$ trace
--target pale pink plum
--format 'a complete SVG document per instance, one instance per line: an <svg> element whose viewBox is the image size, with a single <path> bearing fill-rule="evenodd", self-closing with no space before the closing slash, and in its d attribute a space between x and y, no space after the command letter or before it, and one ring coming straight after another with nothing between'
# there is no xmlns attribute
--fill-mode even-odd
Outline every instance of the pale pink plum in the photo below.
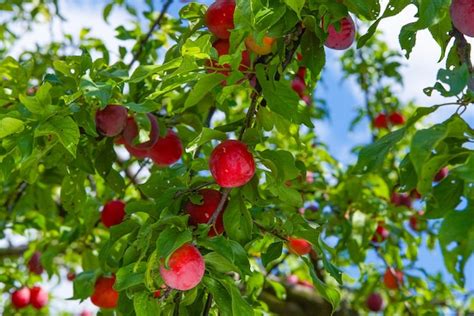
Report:
<svg viewBox="0 0 474 316"><path fill-rule="evenodd" d="M253 156L249 151L245 143L235 140L226 140L217 146L213 151L210 158L209 163L210 170L212 175L218 184L222 187L230 188L237 187L244 185L250 181L255 173L255 162Z"/></svg>
<svg viewBox="0 0 474 316"><path fill-rule="evenodd" d="M36 309L40 309L47 305L48 301L48 295L47 291L42 288L38 286L36 286L31 289L31 297L30 301L32 306Z"/></svg>
<svg viewBox="0 0 474 316"><path fill-rule="evenodd" d="M470 37L474 37L474 0L453 0L451 4L450 11L452 22L456 28L462 33Z"/></svg>
<svg viewBox="0 0 474 316"><path fill-rule="evenodd" d="M356 31L354 22L350 15L347 16L340 21L340 27L338 32L333 24L329 25L328 30L328 36L326 40L325 45L329 48L340 50L344 50L350 47L353 43L355 39L355 35Z"/></svg>
<svg viewBox="0 0 474 316"><path fill-rule="evenodd" d="M12 293L11 298L12 304L15 308L20 309L25 307L30 304L30 300L31 294L30 289L26 287L17 290Z"/></svg>
<svg viewBox="0 0 474 316"><path fill-rule="evenodd" d="M163 261L160 267L160 273L166 285L171 288L183 291L189 290L197 286L201 281L204 275L205 269L205 263L200 253L197 248L190 244L185 244L174 252L170 257L168 263L168 270L165 266Z"/></svg>

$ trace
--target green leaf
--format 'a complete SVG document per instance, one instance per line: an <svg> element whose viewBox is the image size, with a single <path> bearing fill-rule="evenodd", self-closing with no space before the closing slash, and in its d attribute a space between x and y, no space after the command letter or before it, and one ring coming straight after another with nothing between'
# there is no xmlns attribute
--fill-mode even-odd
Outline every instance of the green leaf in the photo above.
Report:
<svg viewBox="0 0 474 316"><path fill-rule="evenodd" d="M161 232L158 238L156 243L156 247L158 251L158 256L161 258L165 258L165 265L167 266L170 255L176 250L185 244L192 241L192 234L190 230L185 231L181 231L174 227L170 227Z"/></svg>
<svg viewBox="0 0 474 316"><path fill-rule="evenodd" d="M144 278L146 267L146 263L133 263L126 266L120 267L116 274L116 281L113 287L118 291L122 291L128 288L144 283Z"/></svg>
<svg viewBox="0 0 474 316"><path fill-rule="evenodd" d="M219 85L225 79L224 75L217 73L213 73L202 76L199 80L194 86L188 96L184 104L185 108L193 106L197 104L215 87Z"/></svg>
<svg viewBox="0 0 474 316"><path fill-rule="evenodd" d="M375 142L365 147L360 151L357 163L353 170L354 173L359 174L370 172L379 168L383 165L384 162L387 155L390 151L396 144L402 140L406 132L406 128L404 127L388 134L379 139Z"/></svg>
<svg viewBox="0 0 474 316"><path fill-rule="evenodd" d="M320 280L315 272L315 268L311 262L308 258L302 257L302 258L308 267L310 272L311 277L316 288L321 296L327 300L332 306L332 314L336 310L339 305L341 298L341 293L337 288L327 284Z"/></svg>
<svg viewBox="0 0 474 316"><path fill-rule="evenodd" d="M237 267L238 267L240 271L235 271L241 274L251 275L250 265L247 252L238 242L228 239L227 239L222 236L217 236L212 238L206 238L205 240L201 240L199 244L206 248L211 249L228 259L231 262Z"/></svg>
<svg viewBox="0 0 474 316"><path fill-rule="evenodd" d="M434 187L433 192L427 200L425 217L432 219L441 218L454 209L460 204L464 185L463 181L453 177L452 175L448 175L450 176Z"/></svg>
<svg viewBox="0 0 474 316"><path fill-rule="evenodd" d="M270 160L277 169L272 171L277 174L273 174L278 181L282 183L287 180L295 179L300 173L300 171L295 164L295 160L293 156L290 152L282 150L266 150L259 153L262 158Z"/></svg>
<svg viewBox="0 0 474 316"><path fill-rule="evenodd" d="M233 315L251 316L255 315L255 314L252 308L248 303L243 297L240 291L234 283L233 280L220 280L222 284L226 287L231 296L232 302L232 311Z"/></svg>
<svg viewBox="0 0 474 316"><path fill-rule="evenodd" d="M79 129L76 123L71 117L67 116L65 117L57 115L51 118L45 122L41 123L35 131L35 137L42 136L46 136L53 135L57 137L62 145L75 157L76 153L77 146L79 142L80 134Z"/></svg>
<svg viewBox="0 0 474 316"><path fill-rule="evenodd" d="M137 83L142 81L150 76L169 70L177 68L181 65L182 61L182 57L173 59L167 62L162 65L151 65L139 66L134 72L131 77L129 81L131 83Z"/></svg>
<svg viewBox="0 0 474 316"><path fill-rule="evenodd" d="M425 29L440 22L444 17L447 12L449 12L449 6L451 2L450 0L419 0L418 3L419 3L418 14L417 13L418 20L412 23L410 23L402 27L399 37L400 44L402 48L406 51L406 57L408 58L416 42L416 33L420 30Z"/></svg>
<svg viewBox="0 0 474 316"><path fill-rule="evenodd" d="M220 254L216 252L210 252L204 256L205 261L206 265L206 269L213 268L218 272L222 273L224 274L229 272L230 271L239 271L239 269L231 262L227 258Z"/></svg>
<svg viewBox="0 0 474 316"><path fill-rule="evenodd" d="M467 64L463 64L458 67L453 68L452 70L448 69L439 69L437 76L438 81L433 88L425 88L424 91L428 96L431 96L433 90L436 90L441 93L441 95L445 97L449 97L456 96L462 92L467 86L471 77ZM443 83L449 86L449 90L444 87Z"/></svg>
<svg viewBox="0 0 474 316"><path fill-rule="evenodd" d="M198 136L189 142L186 150L189 152L194 152L201 146L211 141L212 140L224 140L227 138L226 133L217 130L204 127L201 131Z"/></svg>
<svg viewBox="0 0 474 316"><path fill-rule="evenodd" d="M101 107L105 107L109 102L112 95L112 86L108 83L94 82L89 76L85 76L81 78L80 85L81 90L84 92L84 96L88 99L97 99L101 102Z"/></svg>
<svg viewBox="0 0 474 316"><path fill-rule="evenodd" d="M207 288L208 291L212 294L220 313L224 316L233 316L232 303L232 299L226 288L220 283L217 279L208 277L209 276L204 276L202 280L203 285Z"/></svg>
<svg viewBox="0 0 474 316"><path fill-rule="evenodd" d="M267 250L262 256L262 263L264 267L267 267L269 263L277 259L281 256L283 247L283 242L280 241L272 243Z"/></svg>
<svg viewBox="0 0 474 316"><path fill-rule="evenodd" d="M284 0L284 1L298 16L301 19L300 13L305 4L305 0Z"/></svg>
<svg viewBox="0 0 474 316"><path fill-rule="evenodd" d="M434 150L447 138L465 139L465 134L469 127L467 124L459 115L455 114L448 120L440 124L437 124L427 129L419 130L413 137L410 147L410 158L415 170L418 175L418 181L417 188L420 193L423 194L427 193L431 187L431 183L435 174L436 174L443 165L453 157L446 155L439 155L432 158Z"/></svg>
<svg viewBox="0 0 474 316"><path fill-rule="evenodd" d="M224 225L227 235L232 239L244 244L250 240L252 233L252 218L240 194L239 194L231 197L231 198L223 214Z"/></svg>
<svg viewBox="0 0 474 316"><path fill-rule="evenodd" d="M307 28L302 37L301 44L301 49L303 57L302 64L306 66L310 70L312 79L315 80L318 78L324 66L326 61L326 57L325 52L322 41L312 32Z"/></svg>
<svg viewBox="0 0 474 316"><path fill-rule="evenodd" d="M161 310L159 300L155 298L151 295L147 293L143 292L139 293L133 297L133 302L134 310L137 316L147 316L152 315L157 316L161 315Z"/></svg>
<svg viewBox="0 0 474 316"><path fill-rule="evenodd" d="M390 0L385 10L381 17L380 17L369 27L368 31L364 35L360 37L357 44L357 48L360 48L365 45L368 40L372 37L382 19L393 16L397 15L411 3L411 0Z"/></svg>
<svg viewBox="0 0 474 316"><path fill-rule="evenodd" d="M464 287L465 279L464 271L465 265L474 251L474 221L472 220L474 217L474 208L471 200L465 210L461 211L453 211L446 217L441 226L439 233L439 239L445 263L447 270L451 273L458 284L462 287ZM452 243L456 245L454 247L450 247Z"/></svg>
<svg viewBox="0 0 474 316"><path fill-rule="evenodd" d="M73 287L73 299L77 299L84 300L88 298L92 295L94 288L95 283L97 276L96 271L84 271L77 275L74 280Z"/></svg>
<svg viewBox="0 0 474 316"><path fill-rule="evenodd" d="M375 20L380 12L380 5L379 0L343 0L343 4L350 10L348 11L354 12L355 14L364 16L367 20Z"/></svg>
<svg viewBox="0 0 474 316"><path fill-rule="evenodd" d="M5 117L0 120L0 139L16 133L22 132L24 129L24 122L18 119L10 117Z"/></svg>
<svg viewBox="0 0 474 316"><path fill-rule="evenodd" d="M276 113L280 114L284 118L289 121L296 124L304 124L309 127L314 127L309 117L302 112L299 108L299 96L294 92L286 81L278 81L268 80L265 73L264 68L262 64L258 64L256 68L258 80L262 87L263 91L263 95L270 109Z"/></svg>

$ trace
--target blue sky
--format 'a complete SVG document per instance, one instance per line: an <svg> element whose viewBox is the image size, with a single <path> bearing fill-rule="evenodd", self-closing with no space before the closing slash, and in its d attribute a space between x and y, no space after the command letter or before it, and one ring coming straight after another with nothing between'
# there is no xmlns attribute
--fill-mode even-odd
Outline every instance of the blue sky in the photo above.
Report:
<svg viewBox="0 0 474 316"><path fill-rule="evenodd" d="M317 95L326 99L330 110L331 117L329 121L319 123L316 130L323 141L329 145L330 152L339 160L346 164L354 162L356 157L350 153L350 148L357 144L364 144L370 141L369 122L365 121L353 132L349 134L349 124L356 114L354 109L361 104L361 95L354 83L349 81L341 81L342 75L338 59L339 54L328 51L328 62L324 74L324 81ZM445 102L443 98L436 96L429 98L422 93L422 89L433 84L436 77L437 65L439 50L427 32L418 35L418 44L414 51L410 61L406 61L406 65L403 69L406 86L399 91L404 101L415 99L420 105L427 106ZM92 28L92 34L105 39L110 49L117 51L118 44L113 38L115 27L123 23L128 24L130 20L125 13L119 10L114 11L110 19L111 25L105 24L101 19L101 14L100 10L107 1L81 0L81 1L63 0L59 2L66 8L64 14L68 21L63 23L62 27L55 27L56 37L61 36L58 30L62 28L73 34L77 35L81 27L88 26ZM380 27L385 33L385 37L390 46L395 49L399 49L398 42L398 34L400 27L413 19L414 10L410 9L405 12L403 17L390 19L381 23ZM438 248L433 253L422 247L419 254L419 265L432 273L441 271L451 280L444 268L442 256ZM25 34L13 51L17 53L36 42L45 42L49 40L49 28L45 26L38 26L32 34ZM468 290L474 290L474 261L472 257L466 268ZM428 121L432 123L444 120L452 113L453 109L446 109L435 114ZM463 117L474 126L474 110L470 109ZM174 16L183 5L180 1L175 0L171 12ZM369 256L368 260L376 263L382 267L382 262L373 256ZM163 1L155 1L157 8L161 8ZM202 1L207 4L212 1ZM61 291L67 290L61 286Z"/></svg>

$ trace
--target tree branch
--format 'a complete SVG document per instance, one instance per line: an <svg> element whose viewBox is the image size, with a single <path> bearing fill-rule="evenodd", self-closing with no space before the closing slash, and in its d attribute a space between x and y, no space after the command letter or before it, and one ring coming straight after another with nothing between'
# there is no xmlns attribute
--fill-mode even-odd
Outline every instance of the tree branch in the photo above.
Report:
<svg viewBox="0 0 474 316"><path fill-rule="evenodd" d="M20 246L4 248L0 248L0 258L7 257L11 257L9 256L16 257L20 256L28 249L28 245L22 245Z"/></svg>
<svg viewBox="0 0 474 316"><path fill-rule="evenodd" d="M224 188L222 191L222 196L217 207L215 211L209 220L207 224L211 224L213 227L218 217L223 210L224 207L227 201L229 195L232 189L233 188Z"/></svg>
<svg viewBox="0 0 474 316"><path fill-rule="evenodd" d="M204 310L202 315L204 316L208 316L210 312L210 310L212 305L213 297L211 293L209 293L207 297L207 298Z"/></svg>
<svg viewBox="0 0 474 316"><path fill-rule="evenodd" d="M129 67L130 69L133 65L139 58L143 51L143 48L146 44L150 38L154 31L156 31L157 27L160 26L162 20L169 8L173 1L174 0L167 0L163 6L163 7L158 17L154 22L145 36L145 37L140 40L137 52L134 55L130 63L129 62Z"/></svg>

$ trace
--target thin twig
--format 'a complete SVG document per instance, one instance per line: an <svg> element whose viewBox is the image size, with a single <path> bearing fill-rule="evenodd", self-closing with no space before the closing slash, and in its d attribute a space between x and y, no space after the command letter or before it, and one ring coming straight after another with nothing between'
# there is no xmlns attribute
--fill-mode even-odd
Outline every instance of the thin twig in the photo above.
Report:
<svg viewBox="0 0 474 316"><path fill-rule="evenodd" d="M224 207L227 201L229 195L232 189L233 188L224 188L222 191L222 196L217 207L215 211L209 220L207 224L211 224L213 227L218 217L223 210Z"/></svg>
<svg viewBox="0 0 474 316"><path fill-rule="evenodd" d="M175 306L174 307L173 316L179 316L180 312L181 295L181 292L177 292L175 297L174 302Z"/></svg>
<svg viewBox="0 0 474 316"><path fill-rule="evenodd" d="M211 307L212 305L213 297L211 293L209 293L207 297L207 298L204 310L202 315L204 316L208 316L210 312Z"/></svg>
<svg viewBox="0 0 474 316"><path fill-rule="evenodd" d="M182 191L180 191L175 194L175 198L177 198L185 194L197 191L201 189L211 185L215 183L213 182L205 182L201 184L189 189Z"/></svg>
<svg viewBox="0 0 474 316"><path fill-rule="evenodd" d="M143 51L143 48L150 38L154 31L156 31L157 27L160 26L162 20L169 8L173 1L174 0L167 0L163 6L159 16L158 17L150 28L148 32L145 36L138 44L138 49L136 53L134 55L131 62L129 63L129 67L130 69L133 65L139 58Z"/></svg>
<svg viewBox="0 0 474 316"><path fill-rule="evenodd" d="M136 179L138 175L146 166L150 161L148 158L146 158L139 164L139 168L133 176L125 187L126 190L131 184L132 184L136 183Z"/></svg>

